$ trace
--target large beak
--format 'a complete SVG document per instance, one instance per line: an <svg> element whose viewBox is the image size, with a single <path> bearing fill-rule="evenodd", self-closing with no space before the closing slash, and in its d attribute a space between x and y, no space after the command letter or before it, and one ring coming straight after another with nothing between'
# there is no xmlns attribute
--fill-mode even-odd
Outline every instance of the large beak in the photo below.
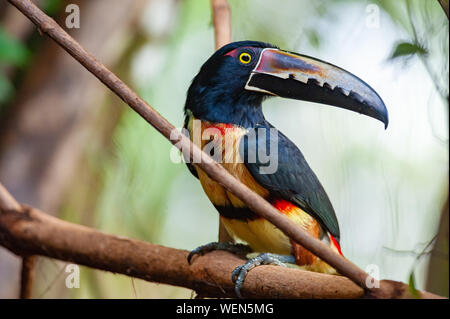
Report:
<svg viewBox="0 0 450 319"><path fill-rule="evenodd" d="M385 124L386 129L388 125L388 112L381 98L369 85L354 75L334 65L306 56L270 48L266 48L261 52L259 60L248 79L245 89L262 92L278 96L331 105L343 108L369 116L379 120Z"/></svg>

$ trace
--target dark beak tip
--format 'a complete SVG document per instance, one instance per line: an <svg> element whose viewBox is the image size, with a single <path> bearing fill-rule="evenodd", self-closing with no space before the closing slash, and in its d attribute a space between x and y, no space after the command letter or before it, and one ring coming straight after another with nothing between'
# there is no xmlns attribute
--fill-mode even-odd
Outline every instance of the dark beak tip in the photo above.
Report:
<svg viewBox="0 0 450 319"><path fill-rule="evenodd" d="M380 119L384 124L384 129L387 130L389 122L389 118L388 111L384 103L384 102L381 101L382 105L382 110L381 114Z"/></svg>
<svg viewBox="0 0 450 319"><path fill-rule="evenodd" d="M378 119L384 124L384 129L387 130L389 123L389 119L388 115L387 110L385 112L381 113Z"/></svg>

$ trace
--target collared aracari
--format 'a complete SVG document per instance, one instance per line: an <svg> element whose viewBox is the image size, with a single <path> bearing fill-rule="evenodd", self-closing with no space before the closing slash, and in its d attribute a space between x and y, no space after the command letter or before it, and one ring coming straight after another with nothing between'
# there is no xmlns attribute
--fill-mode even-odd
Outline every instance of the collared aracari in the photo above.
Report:
<svg viewBox="0 0 450 319"><path fill-rule="evenodd" d="M383 101L370 86L354 75L332 64L307 56L281 50L274 45L253 41L242 41L228 44L217 51L206 61L190 85L185 106L185 128L194 142L203 149L211 142L221 153L221 164L235 177L269 202L276 208L314 237L325 241L337 252L342 254L339 243L340 235L339 225L332 205L323 187L296 145L269 123L264 117L261 106L264 99L271 96L276 96L331 105L357 112L375 118L388 125L388 113ZM206 194L219 213L221 221L232 238L246 242L247 246L228 243L211 243L193 250L189 256L189 261L194 254L201 254L214 249L221 249L237 252L249 245L250 251L262 253L236 269L232 275L237 295L241 298L240 289L248 271L257 265L294 263L308 270L332 274L337 273L333 268L287 237L271 223L253 212L238 198L212 179L194 163L187 163L189 169L194 176L198 178ZM259 146L268 145L273 139L277 144L276 156L269 159L277 161L275 172L263 173L268 164L255 155ZM197 140L193 138L198 128L202 136L210 128L209 138ZM251 130L254 138L248 138ZM275 130L275 134L267 134Z"/></svg>

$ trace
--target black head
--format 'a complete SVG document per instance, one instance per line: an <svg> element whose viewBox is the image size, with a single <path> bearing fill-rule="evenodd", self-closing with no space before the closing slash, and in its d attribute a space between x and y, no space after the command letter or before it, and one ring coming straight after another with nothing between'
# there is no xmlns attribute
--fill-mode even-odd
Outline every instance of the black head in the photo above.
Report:
<svg viewBox="0 0 450 319"><path fill-rule="evenodd" d="M233 124L248 128L253 127L264 120L261 107L263 99L269 96L277 96L327 104L336 106L358 112L380 120L387 126L388 122L387 110L383 102L376 92L364 82L352 74L336 66L310 57L280 50L275 45L254 41L242 41L228 44L216 51L203 65L189 88L185 108L186 114L192 114L198 119L212 122Z"/></svg>
<svg viewBox="0 0 450 319"><path fill-rule="evenodd" d="M185 112L191 112L198 119L219 123L227 123L239 125L245 127L251 127L264 119L261 109L261 104L263 100L267 95L263 93L245 90L245 86L248 79L257 62L261 52L265 48L276 48L275 46L261 42L251 41L241 41L228 44L218 50L206 61L193 81L188 91L187 99L185 107Z"/></svg>

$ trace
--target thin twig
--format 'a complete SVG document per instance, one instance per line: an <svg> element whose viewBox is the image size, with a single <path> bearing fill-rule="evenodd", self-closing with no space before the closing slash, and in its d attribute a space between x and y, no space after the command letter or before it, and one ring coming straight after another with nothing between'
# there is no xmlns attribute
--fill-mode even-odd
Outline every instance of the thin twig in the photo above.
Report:
<svg viewBox="0 0 450 319"><path fill-rule="evenodd" d="M34 270L35 266L36 256L25 256L22 258L21 281L20 298L23 299L30 299L32 295L32 290L34 279Z"/></svg>
<svg viewBox="0 0 450 319"><path fill-rule="evenodd" d="M227 0L211 0L212 16L213 23L214 27L215 39L215 46L216 50L225 45L231 42L231 11Z"/></svg>
<svg viewBox="0 0 450 319"><path fill-rule="evenodd" d="M441 6L447 17L448 19L449 17L449 0L438 0L438 1Z"/></svg>
<svg viewBox="0 0 450 319"><path fill-rule="evenodd" d="M47 294L64 272L65 268L66 268L66 264L64 264L57 272L55 276L51 281L45 288L38 296L37 299L41 299L42 298Z"/></svg>

